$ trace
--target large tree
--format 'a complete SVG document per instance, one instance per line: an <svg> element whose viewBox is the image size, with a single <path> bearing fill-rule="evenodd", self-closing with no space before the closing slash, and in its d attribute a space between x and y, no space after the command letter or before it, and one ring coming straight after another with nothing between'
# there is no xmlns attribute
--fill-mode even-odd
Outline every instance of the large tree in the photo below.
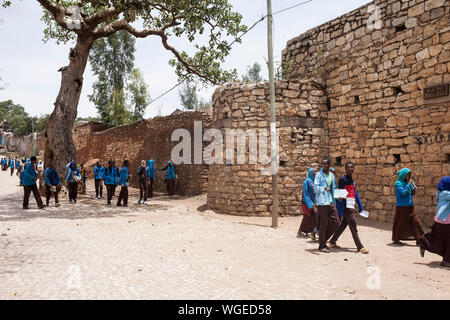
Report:
<svg viewBox="0 0 450 320"><path fill-rule="evenodd" d="M56 100L54 110L47 122L46 132L47 140L45 152L45 161L55 159L58 170L62 173L67 162L76 158L76 150L72 137L72 127L77 115L77 109L83 84L83 76L91 47L96 40L124 30L136 37L143 38L150 36L159 37L163 47L175 56L170 62L179 77L189 77L193 75L204 81L214 84L224 82L236 77L236 71L223 71L220 66L231 49L229 42L230 38L235 38L247 28L241 24L242 15L232 11L232 6L225 0L103 0L37 0L45 10L42 18L47 27L44 31L44 40L54 39L59 43L74 41L75 45L69 52L69 64L60 69L62 78L60 90ZM192 42L201 34L207 37L207 45L194 44L195 52L191 54L181 51L170 44L170 37L183 37ZM13 0L0 0L3 6L8 7Z"/></svg>

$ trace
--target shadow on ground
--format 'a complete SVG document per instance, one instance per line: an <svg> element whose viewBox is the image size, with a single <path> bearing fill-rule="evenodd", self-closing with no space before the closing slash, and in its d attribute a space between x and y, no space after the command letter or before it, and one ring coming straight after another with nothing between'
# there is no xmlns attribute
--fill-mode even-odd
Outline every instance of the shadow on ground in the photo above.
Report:
<svg viewBox="0 0 450 320"><path fill-rule="evenodd" d="M0 221L28 221L32 219L42 218L75 220L76 219L105 218L117 216L128 217L135 217L134 212L153 212L157 210L166 210L170 207L169 205L153 204L148 200L149 204L145 206L129 202L128 207L116 207L117 197L113 198L112 205L108 206L105 199L96 199L89 196L81 195L78 200L77 204L71 204L67 202L67 198L62 193L60 196L61 207L54 207L54 198L51 199L50 206L43 209L38 209L33 195L30 196L30 209L26 210L22 209L23 194L19 193L8 197L4 197L0 198ZM157 200L164 200L164 197L157 197ZM45 196L42 200L45 202Z"/></svg>

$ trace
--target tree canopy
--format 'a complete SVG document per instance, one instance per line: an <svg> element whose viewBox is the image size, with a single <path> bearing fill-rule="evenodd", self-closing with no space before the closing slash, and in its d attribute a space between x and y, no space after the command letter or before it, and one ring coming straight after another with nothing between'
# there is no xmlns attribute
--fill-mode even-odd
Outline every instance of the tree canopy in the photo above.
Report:
<svg viewBox="0 0 450 320"><path fill-rule="evenodd" d="M11 100L8 100L0 102L0 125L4 122L9 125L9 129L15 134L20 136L24 136L30 134L34 131L35 132L40 132L44 130L46 122L49 116L48 114L37 117L33 117L28 114L20 104L16 104Z"/></svg>
<svg viewBox="0 0 450 320"><path fill-rule="evenodd" d="M42 18L46 26L44 33L44 42L53 39L58 43L66 43L75 39L79 36L89 36L95 39L106 37L122 30L126 31L138 38L153 36L159 37L164 48L173 53L174 57L169 63L174 67L177 75L181 78L196 76L199 80L215 84L226 82L237 78L236 70L226 71L221 69L221 64L229 53L231 49L230 40L240 42L238 35L248 28L241 24L242 16L234 10L227 0L103 0L37 0L45 9ZM206 45L194 44L194 52L190 54L186 51L177 49L168 42L171 37L183 37L192 42L202 35L207 35L208 40ZM4 7L10 6L13 1L0 0Z"/></svg>

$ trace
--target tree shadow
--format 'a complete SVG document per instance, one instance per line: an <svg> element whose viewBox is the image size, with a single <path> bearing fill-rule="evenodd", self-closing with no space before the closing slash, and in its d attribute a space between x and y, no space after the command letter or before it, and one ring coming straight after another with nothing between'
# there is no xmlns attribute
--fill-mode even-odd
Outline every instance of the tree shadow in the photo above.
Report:
<svg viewBox="0 0 450 320"><path fill-rule="evenodd" d="M144 211L153 212L157 210L167 210L169 206L158 204L150 204L145 206L141 205L133 204L129 202L128 207L117 207L114 201L111 206L106 204L106 199L95 199L90 196L80 195L76 204L69 204L66 199L60 196L60 207L54 207L54 197L50 201L50 206L43 209L38 209L33 195L30 196L30 209L26 210L22 209L23 194L16 194L9 197L2 197L0 200L0 221L28 221L41 218L74 220L96 218L108 218L116 216L129 217L135 217L138 215L132 212L138 211L141 213ZM42 199L45 204L45 195Z"/></svg>

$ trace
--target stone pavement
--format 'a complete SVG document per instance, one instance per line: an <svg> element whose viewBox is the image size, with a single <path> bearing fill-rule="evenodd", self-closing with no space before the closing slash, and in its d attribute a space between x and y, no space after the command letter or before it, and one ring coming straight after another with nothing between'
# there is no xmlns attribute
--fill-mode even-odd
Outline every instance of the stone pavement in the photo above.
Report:
<svg viewBox="0 0 450 320"><path fill-rule="evenodd" d="M137 205L136 190L132 190L129 208L106 207L105 200L92 199L92 183L88 184L88 196L82 196L78 204L72 206L62 194L61 208L50 207L39 211L32 197L28 211L21 210L22 190L16 186L17 178L0 171L0 299L450 299L449 270L439 267L440 257L426 253L425 258L420 258L418 248L411 244L403 247L390 247L390 225L357 220L361 223L359 228L362 240L371 252L368 256L356 253L349 231L345 232L340 243L345 248L328 254L318 253L316 243L294 237L301 219L294 217L280 217L280 229L269 228L271 218L240 217L219 215L205 208L205 195L189 198L169 198L160 194L147 206Z"/></svg>

